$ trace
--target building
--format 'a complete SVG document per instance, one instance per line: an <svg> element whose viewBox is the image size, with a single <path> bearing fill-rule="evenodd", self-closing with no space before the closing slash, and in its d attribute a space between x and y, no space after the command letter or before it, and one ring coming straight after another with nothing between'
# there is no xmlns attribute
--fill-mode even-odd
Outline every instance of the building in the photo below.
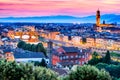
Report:
<svg viewBox="0 0 120 80"><path fill-rule="evenodd" d="M21 52L22 53L15 53L13 54L16 62L27 62L36 61L41 62L42 59L44 59L48 65L49 61L49 59L45 57L45 55L41 52L31 52L29 51L25 53Z"/></svg>
<svg viewBox="0 0 120 80"><path fill-rule="evenodd" d="M0 35L0 46L3 45L3 42Z"/></svg>
<svg viewBox="0 0 120 80"><path fill-rule="evenodd" d="M4 58L4 55L2 50L0 48L0 58Z"/></svg>
<svg viewBox="0 0 120 80"><path fill-rule="evenodd" d="M59 48L55 51L54 52L56 53L53 53L52 58L52 62L53 66L62 67L69 67L70 68L74 65L82 65L88 62L88 59L89 61L91 57L90 52L90 50L88 49L79 49L75 47L63 47L63 46Z"/></svg>
<svg viewBox="0 0 120 80"><path fill-rule="evenodd" d="M102 25L100 22L100 18L101 18L100 14L100 10L98 9L96 13L96 28L95 28L98 32L102 32L102 28L105 27L114 27L114 24L106 24L104 20Z"/></svg>
<svg viewBox="0 0 120 80"><path fill-rule="evenodd" d="M16 49L16 51L12 52L11 51L13 50L7 50L3 51L5 52L5 59L8 61L15 61L19 63L20 62L26 62L24 63L29 62L36 61L41 62L42 59L44 59L48 65L49 61L48 57L47 59L46 56L41 52L34 52L28 51L24 51L21 49Z"/></svg>
<svg viewBox="0 0 120 80"><path fill-rule="evenodd" d="M15 59L13 53L10 49L5 49L4 52L5 53L4 58L8 61L14 61Z"/></svg>
<svg viewBox="0 0 120 80"><path fill-rule="evenodd" d="M23 29L19 28L17 29L13 31L14 30L9 30L7 34L7 36L11 39L18 39L28 42L32 42L30 43L34 42L38 42L38 33L39 32L35 31L35 28L30 26L26 26L26 27L21 28Z"/></svg>
<svg viewBox="0 0 120 80"><path fill-rule="evenodd" d="M101 11L97 10L96 15L96 25L99 26L100 26L100 12Z"/></svg>
<svg viewBox="0 0 120 80"><path fill-rule="evenodd" d="M95 43L95 39L93 38L88 37L87 39L86 37L86 42L87 46L91 47L96 46Z"/></svg>
<svg viewBox="0 0 120 80"><path fill-rule="evenodd" d="M105 30L111 32L109 33L113 33L120 34L120 28L118 27L108 27L106 28L105 29Z"/></svg>
<svg viewBox="0 0 120 80"><path fill-rule="evenodd" d="M105 22L104 20L102 25L100 22L100 18L101 18L100 14L100 10L98 9L96 13L96 26L99 27L113 27L115 25L111 24L105 24Z"/></svg>

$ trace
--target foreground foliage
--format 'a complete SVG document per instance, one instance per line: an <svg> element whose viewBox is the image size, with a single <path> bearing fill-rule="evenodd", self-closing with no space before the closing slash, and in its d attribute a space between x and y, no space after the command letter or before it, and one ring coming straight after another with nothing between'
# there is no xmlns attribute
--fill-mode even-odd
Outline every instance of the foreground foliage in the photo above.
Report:
<svg viewBox="0 0 120 80"><path fill-rule="evenodd" d="M110 75L114 77L115 78L120 78L120 65L116 65L112 64L109 65L104 63L99 63L95 66L99 69L104 69L110 73Z"/></svg>
<svg viewBox="0 0 120 80"><path fill-rule="evenodd" d="M88 65L83 65L85 66L77 66L77 68L72 71L68 76L65 76L67 77L62 80L112 80L108 72L107 72L103 70L98 70L96 67Z"/></svg>
<svg viewBox="0 0 120 80"><path fill-rule="evenodd" d="M29 63L24 63L26 64L19 63L19 64L15 62L8 62L5 60L1 60L0 63L0 80L111 80L111 78L109 74L110 73L105 72L107 71L102 70L98 70L96 67L88 65L81 66L77 66L77 67L73 69L69 75L64 77L63 76L58 77L56 73L53 71L49 69L37 66L33 66L33 64Z"/></svg>
<svg viewBox="0 0 120 80"><path fill-rule="evenodd" d="M95 65L102 62L102 63L111 64L112 62L111 58L110 53L111 52L107 51L105 56L103 57L98 57L101 56L97 54L99 53L94 52L92 56L92 58L89 62L88 60L88 64L93 65Z"/></svg>
<svg viewBox="0 0 120 80"><path fill-rule="evenodd" d="M15 62L8 62L4 60L1 60L0 63L0 80L57 80L57 75L55 74L56 73L48 69L42 67L38 67L32 66L34 65L29 63L25 64L18 64Z"/></svg>
<svg viewBox="0 0 120 80"><path fill-rule="evenodd" d="M107 73L108 71L111 76L112 76L113 80L117 80L117 78L120 78L120 62L115 61L111 60L111 53L108 51L107 51L105 56L101 58L97 57L99 56L98 53L94 52L92 56L92 58L88 63L89 65L93 65L97 67L99 70L103 69L107 71ZM113 53L112 52L112 54L113 54Z"/></svg>

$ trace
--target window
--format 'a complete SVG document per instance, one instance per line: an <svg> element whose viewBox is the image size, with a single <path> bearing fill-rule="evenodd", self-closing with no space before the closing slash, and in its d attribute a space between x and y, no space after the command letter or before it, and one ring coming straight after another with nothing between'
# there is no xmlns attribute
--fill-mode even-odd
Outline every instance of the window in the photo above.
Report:
<svg viewBox="0 0 120 80"><path fill-rule="evenodd" d="M71 56L72 59L74 56Z"/></svg>
<svg viewBox="0 0 120 80"><path fill-rule="evenodd" d="M80 58L81 58L80 54L79 57Z"/></svg>
<svg viewBox="0 0 120 80"><path fill-rule="evenodd" d="M10 54L5 55L8 57L9 57L12 55Z"/></svg>
<svg viewBox="0 0 120 80"><path fill-rule="evenodd" d="M78 58L78 55L76 55L76 58Z"/></svg>
<svg viewBox="0 0 120 80"><path fill-rule="evenodd" d="M84 54L82 57L83 58L85 58Z"/></svg>
<svg viewBox="0 0 120 80"><path fill-rule="evenodd" d="M76 60L75 63L78 63L78 60Z"/></svg>
<svg viewBox="0 0 120 80"><path fill-rule="evenodd" d="M63 56L63 59L65 59L65 56Z"/></svg>
<svg viewBox="0 0 120 80"><path fill-rule="evenodd" d="M60 57L60 60L62 60L62 57Z"/></svg>
<svg viewBox="0 0 120 80"><path fill-rule="evenodd" d="M81 64L80 60L79 63L80 64Z"/></svg>
<svg viewBox="0 0 120 80"><path fill-rule="evenodd" d="M88 58L88 53L87 56Z"/></svg>
<svg viewBox="0 0 120 80"><path fill-rule="evenodd" d="M84 63L84 61L82 61L82 66Z"/></svg>
<svg viewBox="0 0 120 80"><path fill-rule="evenodd" d="M68 59L68 56L66 56L66 59Z"/></svg>

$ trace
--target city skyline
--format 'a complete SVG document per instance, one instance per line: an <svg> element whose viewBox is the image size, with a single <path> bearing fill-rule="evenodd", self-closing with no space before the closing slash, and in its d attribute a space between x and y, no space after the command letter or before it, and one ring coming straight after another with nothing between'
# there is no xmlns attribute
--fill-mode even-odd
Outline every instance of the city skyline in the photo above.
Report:
<svg viewBox="0 0 120 80"><path fill-rule="evenodd" d="M86 0L11 0L13 1L9 0L3 0L5 1L0 0L0 17L25 17L38 16L42 16L59 15L63 15L78 16L78 17L85 16L94 15L97 9L99 8L101 10L102 14L120 14L120 7L117 7L120 5L119 0L90 0L92 1Z"/></svg>

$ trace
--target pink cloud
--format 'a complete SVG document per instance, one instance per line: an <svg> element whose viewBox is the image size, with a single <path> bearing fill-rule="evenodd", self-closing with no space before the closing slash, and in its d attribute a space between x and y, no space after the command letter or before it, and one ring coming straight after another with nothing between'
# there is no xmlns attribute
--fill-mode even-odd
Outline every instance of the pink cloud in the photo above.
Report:
<svg viewBox="0 0 120 80"><path fill-rule="evenodd" d="M53 15L68 15L79 16L94 15L97 9L99 8L101 10L103 14L109 13L113 13L120 14L120 7L118 7L120 4L118 1L119 0L91 0L93 1L89 0L10 0L12 1L8 0L3 0L5 1L0 1L0 17L15 16L36 16Z"/></svg>

